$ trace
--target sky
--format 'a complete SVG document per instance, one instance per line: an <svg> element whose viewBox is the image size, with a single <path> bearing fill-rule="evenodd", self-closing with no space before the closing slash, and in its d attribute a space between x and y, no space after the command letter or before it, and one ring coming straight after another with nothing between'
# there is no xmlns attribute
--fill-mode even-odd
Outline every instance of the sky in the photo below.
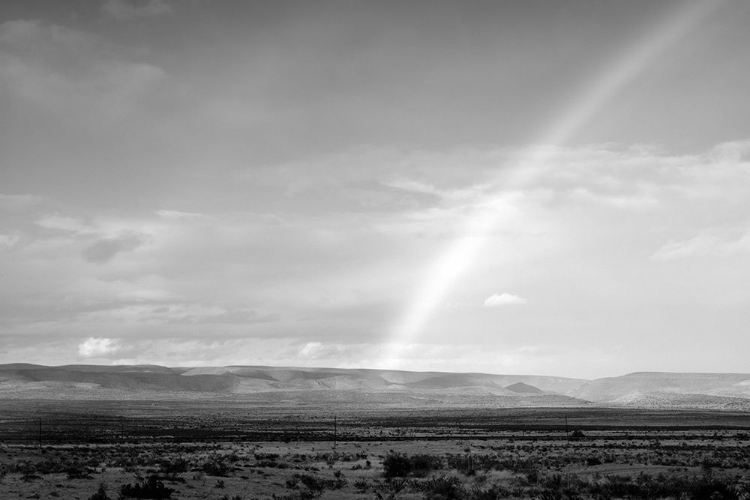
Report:
<svg viewBox="0 0 750 500"><path fill-rule="evenodd" d="M528 0L468 1L10 0L0 2L0 363L72 364L255 365L401 369L598 378L640 371L747 372L750 342L750 126L750 4L742 0Z"/></svg>

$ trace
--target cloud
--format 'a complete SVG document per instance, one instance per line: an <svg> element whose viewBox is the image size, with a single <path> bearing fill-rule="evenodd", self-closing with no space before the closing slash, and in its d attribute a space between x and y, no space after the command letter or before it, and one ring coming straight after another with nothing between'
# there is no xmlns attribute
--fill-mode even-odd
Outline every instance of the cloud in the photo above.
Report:
<svg viewBox="0 0 750 500"><path fill-rule="evenodd" d="M154 65L136 61L136 55L124 48L107 42L98 35L62 26L46 24L38 20L13 20L0 24L0 80L21 104L30 104L59 116L69 127L70 123L99 125L127 118L145 97L165 79L166 73Z"/></svg>
<svg viewBox="0 0 750 500"><path fill-rule="evenodd" d="M509 158L509 151L500 148L489 150L464 148L443 152L424 150L402 150L385 147L359 147L345 151L309 159L245 168L236 172L236 178L247 185L276 190L287 199L287 204L307 203L308 209L339 211L343 208L349 211L374 213L379 212L411 212L433 207L454 207L473 202L491 187L490 182ZM317 201L312 204L307 202L313 198Z"/></svg>
<svg viewBox="0 0 750 500"><path fill-rule="evenodd" d="M66 242L72 247L78 246L85 242L86 246L79 251L84 261L94 263L103 263L109 261L118 254L134 250L140 247L146 240L147 236L142 233L136 233L132 228L139 225L141 230L148 227L144 224L110 218L99 218L84 222L83 218L55 213L40 216L35 222L37 226L47 229L68 233L67 238L57 238L53 240L60 244ZM41 239L36 242L37 248L45 241Z"/></svg>
<svg viewBox="0 0 750 500"><path fill-rule="evenodd" d="M0 291L3 310L0 332L12 332L31 344L40 332L51 331L66 339L73 356L82 338L106 336L128 340L117 356L158 361L159 350L124 352L148 338L175 338L174 343L204 338L224 345L213 359L198 346L164 360L243 360L226 344L231 339L273 338L294 346L281 355L269 348L260 358L249 341L243 355L270 362L339 365L343 363L377 364L377 348L352 348L362 342L383 343L442 247L466 235L475 214L491 209L494 218L480 251L468 262L456 262L466 268L443 302L482 305L515 314L470 315L473 307L438 307L429 327L430 342L448 344L457 331L469 332L460 340L486 346L499 330L507 338L556 345L548 331L576 332L578 343L596 341L596 332L627 336L625 320L637 308L644 308L643 319L634 319L642 332L650 332L649 320L667 331L671 318L655 310L671 302L700 305L710 301L685 284L711 281L726 303L747 304L748 294L741 285L750 275L736 259L696 259L689 268L649 264L649 256L658 261L702 255L743 255L750 245L747 215L750 211L750 184L741 146L727 146L723 153L672 155L649 147L590 146L557 150L553 163L532 166L536 173L522 186L509 187L492 179L491 164L503 176L501 151L469 152L463 162L461 152L364 154L342 182L335 175L347 164L342 157L328 174L319 158L311 160L315 171L329 175L284 199L282 179L306 175L304 159L282 174L267 166L267 175L279 174L279 185L211 178L216 185L248 191L233 209L216 210L219 198L188 199L170 198L169 206L152 205L139 212L62 204L46 198L41 211L24 214L1 212L0 217L15 218L2 234L19 236L19 243L3 254L5 291ZM318 197L333 198L356 185L365 191L410 196L415 202L387 211L358 204L356 210L320 208ZM451 177L460 165L472 165L477 179ZM271 191L277 205L246 206ZM408 362L420 367L422 353L417 351ZM736 327L726 320L721 327L729 331ZM429 170L429 158L436 159L436 170ZM533 302L535 315L524 314Z"/></svg>
<svg viewBox="0 0 750 500"><path fill-rule="evenodd" d="M81 219L69 216L63 215L59 213L52 213L43 216L36 221L37 225L44 228L57 230L79 234L91 234L97 232L97 229L92 226L85 223Z"/></svg>
<svg viewBox="0 0 750 500"><path fill-rule="evenodd" d="M719 257L744 252L750 252L750 232L746 232L735 238L725 234L720 234L716 231L704 231L692 238L680 241L673 241L666 244L657 250L652 256L653 260L662 262L672 260L692 257L707 256Z"/></svg>
<svg viewBox="0 0 750 500"><path fill-rule="evenodd" d="M708 156L714 158L717 162L736 163L742 161L747 161L750 157L750 140L745 140L743 141L731 141L722 143L715 146L708 154Z"/></svg>
<svg viewBox="0 0 750 500"><path fill-rule="evenodd" d="M106 238L100 239L93 244L83 250L82 255L83 259L88 262L97 263L104 263L110 260L119 253L133 250L137 248L143 243L143 239L136 235L131 234L115 238Z"/></svg>
<svg viewBox="0 0 750 500"><path fill-rule="evenodd" d="M115 353L119 350L118 342L116 339L104 338L96 338L92 337L79 344L78 348L78 352L81 357L89 358L102 357Z"/></svg>
<svg viewBox="0 0 750 500"><path fill-rule="evenodd" d="M0 234L0 249L6 248L10 248L16 245L19 240L18 235Z"/></svg>
<svg viewBox="0 0 750 500"><path fill-rule="evenodd" d="M157 210L155 213L159 216L166 219L185 219L189 220L194 219L198 219L204 217L204 215L200 213L185 212L173 210Z"/></svg>
<svg viewBox="0 0 750 500"><path fill-rule="evenodd" d="M24 211L36 205L40 204L43 200L43 198L39 196L29 195L14 195L0 194L0 209L16 212Z"/></svg>
<svg viewBox="0 0 750 500"><path fill-rule="evenodd" d="M118 20L130 20L136 18L143 18L154 17L174 12L172 6L165 0L149 0L144 4L136 5L126 0L106 0L101 8L104 14Z"/></svg>
<svg viewBox="0 0 750 500"><path fill-rule="evenodd" d="M750 181L750 172L747 161L748 141L738 141L719 144L702 154L672 154L654 147L643 145L622 146L614 144L589 145L580 147L549 147L544 149L545 160L523 168L533 171L526 189L543 195L556 204L600 206L604 208L645 211L654 211L675 201L720 199L726 201L747 200L747 185Z"/></svg>
<svg viewBox="0 0 750 500"><path fill-rule="evenodd" d="M521 305L526 304L527 300L519 296L507 293L500 294L494 294L487 298L484 302L484 307L497 307L515 305Z"/></svg>

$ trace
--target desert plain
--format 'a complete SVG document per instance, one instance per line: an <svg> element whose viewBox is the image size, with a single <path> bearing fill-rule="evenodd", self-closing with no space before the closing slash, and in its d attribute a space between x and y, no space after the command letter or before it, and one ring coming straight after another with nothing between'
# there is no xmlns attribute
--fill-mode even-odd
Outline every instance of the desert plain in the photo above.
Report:
<svg viewBox="0 0 750 500"><path fill-rule="evenodd" d="M52 498L90 500L149 498L236 500L265 499L495 499L500 498L569 499L660 498L721 500L750 498L750 414L744 392L749 375L645 374L601 381L495 375L229 367L185 375L186 371L157 367L42 367L34 365L6 365L0 368L0 499Z"/></svg>

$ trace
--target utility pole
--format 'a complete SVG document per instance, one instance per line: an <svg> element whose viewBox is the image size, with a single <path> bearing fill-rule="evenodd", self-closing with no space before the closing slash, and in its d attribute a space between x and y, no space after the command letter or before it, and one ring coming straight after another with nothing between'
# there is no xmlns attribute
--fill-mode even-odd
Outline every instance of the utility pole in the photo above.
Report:
<svg viewBox="0 0 750 500"><path fill-rule="evenodd" d="M337 445L337 417L338 416L334 415L334 441L333 446L334 450L336 449Z"/></svg>
<svg viewBox="0 0 750 500"><path fill-rule="evenodd" d="M568 418L566 414L565 419L565 427L566 437L567 441L571 440L569 438Z"/></svg>
<svg viewBox="0 0 750 500"><path fill-rule="evenodd" d="M39 442L39 447L41 450L42 446L42 420L40 416L39 419L38 425L39 429L39 432L38 436Z"/></svg>

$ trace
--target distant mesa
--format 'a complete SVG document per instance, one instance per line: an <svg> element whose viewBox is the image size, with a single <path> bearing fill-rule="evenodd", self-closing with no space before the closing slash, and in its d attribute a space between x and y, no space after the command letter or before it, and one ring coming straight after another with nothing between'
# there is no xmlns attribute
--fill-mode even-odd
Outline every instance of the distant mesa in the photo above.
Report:
<svg viewBox="0 0 750 500"><path fill-rule="evenodd" d="M544 391L532 385L527 384L522 382L517 383L504 387L506 389L516 393L523 394L543 394Z"/></svg>

